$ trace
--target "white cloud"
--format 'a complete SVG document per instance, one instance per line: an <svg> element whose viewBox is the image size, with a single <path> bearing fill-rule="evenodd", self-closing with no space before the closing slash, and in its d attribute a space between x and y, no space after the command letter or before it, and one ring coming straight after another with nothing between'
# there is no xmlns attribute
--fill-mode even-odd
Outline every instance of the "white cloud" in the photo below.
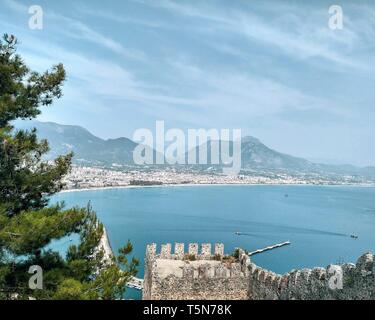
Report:
<svg viewBox="0 0 375 320"><path fill-rule="evenodd" d="M297 110L301 111L314 109L323 112L327 111L338 116L348 116L347 112L343 110L342 106L338 106L335 102L309 95L272 80L258 76L240 72L208 71L191 64L185 59L181 61L173 61L169 62L174 66L180 81L188 86L193 86L194 95L198 97L202 112L206 110L216 114L220 113L224 115L230 113L230 116L243 119L246 117L265 117L279 114L287 110Z"/></svg>
<svg viewBox="0 0 375 320"><path fill-rule="evenodd" d="M109 8L98 10L96 10L91 7L86 5L82 5L81 3L76 3L76 7L82 15L96 17L94 18L99 18L122 24L133 24L145 27L154 29L155 28L167 27L168 25L160 20L156 21L148 19L142 19L110 11Z"/></svg>
<svg viewBox="0 0 375 320"><path fill-rule="evenodd" d="M71 38L81 39L110 50L124 58L129 58L144 61L146 56L144 52L140 50L130 48L126 48L118 41L113 40L109 36L99 33L92 28L78 20L57 13L51 10L44 10L44 19L50 19L56 23L51 23L48 27L54 30L48 30L62 34ZM28 10L28 7L14 0L2 0L10 9L18 13L27 14ZM58 27L54 27L55 24Z"/></svg>
<svg viewBox="0 0 375 320"><path fill-rule="evenodd" d="M353 58L350 53L357 48L360 43L366 40L361 38L361 25L356 24L361 17L353 21L350 16L349 10L345 11L345 28L337 32L328 29L328 8L323 7L319 10L309 7L303 8L276 2L256 6L264 11L271 6L273 15L267 18L254 13L250 10L242 11L238 9L223 7L219 9L206 3L193 4L167 0L152 2L137 0L143 4L164 9L179 15L200 19L207 22L207 31L211 33L213 24L219 36L224 32L236 34L242 36L246 39L273 46L282 53L298 59L318 58L338 65L366 70L367 66L360 61ZM366 27L371 30L375 30L375 19ZM367 25L370 20L366 20Z"/></svg>

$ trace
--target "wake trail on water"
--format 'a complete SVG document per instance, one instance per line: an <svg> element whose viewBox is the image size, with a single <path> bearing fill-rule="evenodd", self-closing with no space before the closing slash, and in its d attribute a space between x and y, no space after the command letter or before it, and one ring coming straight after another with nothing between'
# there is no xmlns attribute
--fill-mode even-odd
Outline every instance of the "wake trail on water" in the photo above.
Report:
<svg viewBox="0 0 375 320"><path fill-rule="evenodd" d="M215 220L212 216L190 215L183 215L191 220L189 228L160 229L160 231L169 232L177 231L186 232L210 232L214 231L219 232L230 232L232 233L239 232L244 235L255 237L264 237L265 235L270 233L275 234L279 233L284 234L286 233L291 234L303 234L320 235L340 237L350 237L350 233L345 233L327 230L285 225L269 222L252 221L237 219L231 219L223 217L215 217ZM201 226L202 222L212 225L209 227ZM218 226L218 224L225 224L225 226ZM193 226L196 225L196 228Z"/></svg>
<svg viewBox="0 0 375 320"><path fill-rule="evenodd" d="M250 229L248 227L244 230L243 225L239 225L235 224L220 228L219 227L207 228L196 228L192 227L188 228L176 228L160 229L157 231L164 232L184 232L203 233L216 232L227 233L231 233L240 232L238 235L251 237L262 238L269 238L266 234L286 234L284 233L293 234L304 234L321 235L341 237L350 237L350 234L330 231L324 230L304 228L287 226L262 223L256 222L257 225Z"/></svg>

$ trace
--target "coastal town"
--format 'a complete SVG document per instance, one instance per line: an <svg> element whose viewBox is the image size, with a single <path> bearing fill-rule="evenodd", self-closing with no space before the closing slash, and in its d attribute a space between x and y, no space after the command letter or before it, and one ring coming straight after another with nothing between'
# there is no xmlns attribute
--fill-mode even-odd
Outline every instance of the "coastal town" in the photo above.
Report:
<svg viewBox="0 0 375 320"><path fill-rule="evenodd" d="M297 173L257 171L247 173L234 176L224 175L223 174L204 171L190 170L179 170L172 168L145 170L136 168L125 170L119 170L97 167L93 167L73 166L71 172L65 177L64 181L66 190L114 187L166 185L195 185L246 184L268 184L323 185L367 185L375 183L373 181L362 178L350 176L337 176L331 177L326 175Z"/></svg>

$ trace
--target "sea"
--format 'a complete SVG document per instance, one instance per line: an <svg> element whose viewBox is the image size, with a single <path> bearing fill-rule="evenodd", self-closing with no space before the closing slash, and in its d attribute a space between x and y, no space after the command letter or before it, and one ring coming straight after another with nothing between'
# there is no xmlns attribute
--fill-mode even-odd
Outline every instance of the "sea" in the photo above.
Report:
<svg viewBox="0 0 375 320"><path fill-rule="evenodd" d="M177 242L190 243L224 243L226 253L230 253L237 247L252 251L281 242L290 241L290 245L252 256L252 261L258 265L278 273L285 273L293 269L320 266L325 267L331 263L356 262L359 256L368 251L375 252L375 187L357 186L268 185L197 185L193 186L168 186L129 188L113 188L59 193L51 198L50 203L64 202L66 207L85 206L90 203L107 230L111 246L115 252L129 240L133 243L134 249L131 255L137 257L140 261L138 277L142 278L144 271L144 256L147 243L156 243L160 249L160 244ZM70 244L78 239L73 235L50 244L53 248L63 253ZM132 299L141 299L141 292L134 289L127 289L126 297Z"/></svg>

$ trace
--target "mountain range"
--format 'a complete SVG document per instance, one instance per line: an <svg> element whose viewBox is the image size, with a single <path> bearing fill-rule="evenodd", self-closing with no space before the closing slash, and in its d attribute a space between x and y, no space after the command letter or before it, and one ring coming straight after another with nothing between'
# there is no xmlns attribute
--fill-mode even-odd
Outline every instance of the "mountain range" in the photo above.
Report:
<svg viewBox="0 0 375 320"><path fill-rule="evenodd" d="M94 135L84 128L79 126L71 125L64 125L51 122L29 121L18 121L15 125L16 129L29 129L35 127L38 131L38 137L49 140L50 150L46 159L51 159L61 154L65 154L72 151L74 152L73 162L77 164L89 166L133 166L133 150L138 144L130 139L123 137L115 139L102 139ZM267 170L290 171L308 173L343 174L350 175L357 175L375 178L375 167L369 167L361 168L350 165L332 165L315 163L302 158L296 157L279 152L267 147L259 139L250 136L242 137L241 144L242 169L247 170ZM208 151L208 165L211 165L210 160L211 141L208 141L206 146ZM233 150L233 145L230 141L230 150Z"/></svg>

